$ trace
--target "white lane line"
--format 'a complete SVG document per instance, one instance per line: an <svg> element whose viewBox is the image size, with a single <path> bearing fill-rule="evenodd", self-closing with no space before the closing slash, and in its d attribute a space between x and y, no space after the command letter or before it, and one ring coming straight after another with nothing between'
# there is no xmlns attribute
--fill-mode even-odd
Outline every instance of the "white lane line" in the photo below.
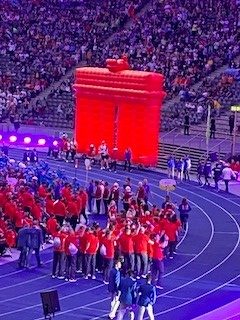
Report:
<svg viewBox="0 0 240 320"><path fill-rule="evenodd" d="M163 296L163 298L175 299L188 301L192 299L192 298L183 297L179 297L170 295L165 295L167 296Z"/></svg>
<svg viewBox="0 0 240 320"><path fill-rule="evenodd" d="M215 234L232 235L236 235L239 233L235 232L221 231L215 231Z"/></svg>
<svg viewBox="0 0 240 320"><path fill-rule="evenodd" d="M9 274L0 275L0 279L5 277L9 277L9 276L24 272L25 271L26 273L26 270L24 269L22 270L18 270L13 272L7 273ZM51 258L49 261L48 259L45 263L44 261L44 265L45 265L53 261ZM37 269L37 267L35 266L31 267L30 266L30 270ZM48 250L47 248L46 250Z"/></svg>
<svg viewBox="0 0 240 320"><path fill-rule="evenodd" d="M12 297L14 298L9 298L4 300L0 300L0 304L3 303L16 300L20 298L30 296L34 294L40 293L40 291L50 290L54 290L56 288L69 284L69 283L64 281L63 283L62 283L45 288L39 288L38 290L29 292L28 293L17 296Z"/></svg>
<svg viewBox="0 0 240 320"><path fill-rule="evenodd" d="M204 316L210 317L208 316L213 315L216 313L218 313L218 311L220 311L224 309L225 311L228 310L230 310L228 309L234 307L238 304L239 307L240 305L240 299L236 299L238 300L235 300L231 302L221 306L203 315L193 319L191 320L204 320ZM229 284L228 287L230 286Z"/></svg>
<svg viewBox="0 0 240 320"><path fill-rule="evenodd" d="M61 301L65 299L69 298L89 292L99 288L105 286L105 284L103 284L93 287L87 289L79 292L75 292L75 293L64 296L58 299ZM35 304L37 305L32 305L28 307L20 308L22 309L17 309L13 311L2 313L0 314L0 318L5 316L8 315L14 314L19 312L28 310L33 309L37 307L39 307L43 304ZM42 319L41 317L40 319ZM86 308L86 305L85 306Z"/></svg>
<svg viewBox="0 0 240 320"><path fill-rule="evenodd" d="M239 275L235 277L226 282L219 286L199 296L195 298L190 300L191 301L187 301L184 303L180 304L176 306L165 310L155 314L155 317L160 315L165 314L169 312L177 309L181 307L185 306L198 300L204 297L221 289L226 286L230 283L234 281L240 277L240 275ZM149 318L144 318L144 320L147 319Z"/></svg>

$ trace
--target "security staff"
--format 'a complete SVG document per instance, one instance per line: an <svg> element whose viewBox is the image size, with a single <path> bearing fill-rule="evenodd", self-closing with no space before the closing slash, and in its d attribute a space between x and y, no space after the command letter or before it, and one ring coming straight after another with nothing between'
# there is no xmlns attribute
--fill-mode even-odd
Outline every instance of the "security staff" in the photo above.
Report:
<svg viewBox="0 0 240 320"><path fill-rule="evenodd" d="M120 306L117 318L117 320L122 320L127 312L129 312L130 320L134 320L135 315L134 314L133 305L137 304L136 303L136 297L137 293L136 289L137 283L133 276L133 271L129 270L127 273L126 277L121 279L120 286L119 285L120 296L119 298L120 302Z"/></svg>
<svg viewBox="0 0 240 320"><path fill-rule="evenodd" d="M121 276L120 272L121 266L122 265L121 260L116 260L114 264L114 266L111 270L109 275L109 279L108 290L111 295L111 310L108 317L110 319L114 319L116 315L116 313L120 303L119 300L118 290L119 290Z"/></svg>
<svg viewBox="0 0 240 320"><path fill-rule="evenodd" d="M150 274L148 274L146 279L146 283L141 285L140 286L138 290L138 298L139 296L138 303L139 309L138 316L137 320L143 320L144 314L146 310L147 312L150 320L154 320L153 307L156 301L156 287L150 283L152 279Z"/></svg>

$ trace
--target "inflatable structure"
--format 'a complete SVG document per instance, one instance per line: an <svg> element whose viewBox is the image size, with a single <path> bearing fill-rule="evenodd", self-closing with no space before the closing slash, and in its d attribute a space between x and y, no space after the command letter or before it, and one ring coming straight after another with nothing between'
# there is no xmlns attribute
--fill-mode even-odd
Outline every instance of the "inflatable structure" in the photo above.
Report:
<svg viewBox="0 0 240 320"><path fill-rule="evenodd" d="M157 161L160 124L160 113L162 102L165 96L163 88L164 78L161 74L129 70L129 66L126 58L117 60L107 59L107 68L100 68L84 67L76 69L75 85L76 97L75 137L79 152L87 153L91 144L94 144L97 148L103 139L107 143L110 155L114 147L117 152L118 159L123 159L125 150L128 146L132 151L133 163L156 166Z"/></svg>

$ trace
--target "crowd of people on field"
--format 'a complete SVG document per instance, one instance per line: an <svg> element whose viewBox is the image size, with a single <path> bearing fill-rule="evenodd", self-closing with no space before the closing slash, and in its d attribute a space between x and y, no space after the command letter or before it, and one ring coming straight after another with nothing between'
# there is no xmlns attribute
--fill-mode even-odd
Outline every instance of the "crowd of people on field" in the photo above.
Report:
<svg viewBox="0 0 240 320"><path fill-rule="evenodd" d="M235 180L239 181L240 175L240 161L239 156L235 156L230 158L226 161L221 160L214 157L209 156L205 161L200 159L197 167L196 172L192 172L191 168L192 166L191 159L187 154L185 157L177 159L172 155L167 159L167 169L169 178L176 179L180 182L185 181L190 181L190 174L197 174L197 180L200 186L210 186L211 179L213 179L215 186L216 190L220 192L219 183L220 181L224 181L226 187L225 191L229 193L229 182Z"/></svg>

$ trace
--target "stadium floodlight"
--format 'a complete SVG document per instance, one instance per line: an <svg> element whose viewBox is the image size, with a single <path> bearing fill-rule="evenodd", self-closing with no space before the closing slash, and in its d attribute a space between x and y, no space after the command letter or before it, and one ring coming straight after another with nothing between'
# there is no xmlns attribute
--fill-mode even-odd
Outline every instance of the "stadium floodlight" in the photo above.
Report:
<svg viewBox="0 0 240 320"><path fill-rule="evenodd" d="M46 140L42 138L38 140L38 144L41 146L44 146L46 144Z"/></svg>
<svg viewBox="0 0 240 320"><path fill-rule="evenodd" d="M25 137L24 139L24 143L27 144L31 143L31 138L29 137Z"/></svg>
<svg viewBox="0 0 240 320"><path fill-rule="evenodd" d="M12 143L13 143L17 141L17 137L14 135L13 135L9 137L9 141Z"/></svg>

